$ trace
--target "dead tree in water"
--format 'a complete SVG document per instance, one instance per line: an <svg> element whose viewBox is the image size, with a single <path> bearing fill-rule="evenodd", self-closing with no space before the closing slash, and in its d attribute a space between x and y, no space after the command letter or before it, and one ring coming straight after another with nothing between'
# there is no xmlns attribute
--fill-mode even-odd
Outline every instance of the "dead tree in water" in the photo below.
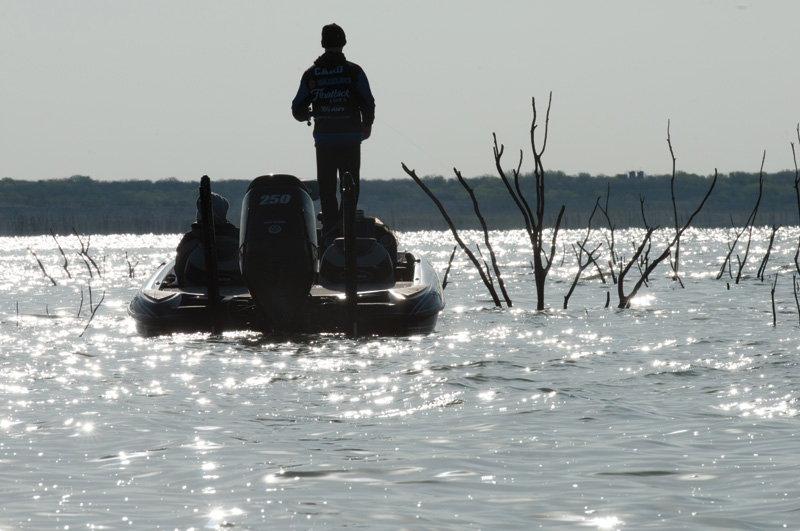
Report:
<svg viewBox="0 0 800 531"><path fill-rule="evenodd" d="M503 146L498 147L495 135L494 155L497 169L508 191L522 214L532 247L534 275L537 294L537 310L544 310L544 300L545 282L550 269L555 252L557 237L565 206L561 206L553 232L548 253L545 248L544 235L545 184L544 180L545 174L542 162L542 156L546 148L552 93L550 95L545 122L545 127L541 150L537 150L535 138L535 133L537 126L537 111L534 97L532 98L533 118L530 133L530 138L534 159L534 173L536 185L536 209L535 214L531 209L520 188L519 179L522 157L520 152L520 160L517 169L513 170L514 180L513 189L502 167L501 160L503 152Z"/></svg>
<svg viewBox="0 0 800 531"><path fill-rule="evenodd" d="M612 222L608 213L609 208L610 188L610 182L607 186L607 192L605 204L605 207L600 206L598 200L597 206L604 215L609 229L609 233L606 237L606 241L609 249L609 258L608 263L611 273L613 283L616 284L618 280L616 274L616 267L620 260L615 248L615 226Z"/></svg>
<svg viewBox="0 0 800 531"><path fill-rule="evenodd" d="M445 271L444 276L442 283L442 290L446 289L448 282L448 278L449 274L455 254L458 248L458 245L454 246L449 259L447 267Z"/></svg>
<svg viewBox="0 0 800 531"><path fill-rule="evenodd" d="M91 264L95 269L99 277L103 276L98 266L88 253L91 239L91 236L88 235L86 245L83 241L77 231L73 228L73 233L78 239L81 249L79 254L84 262L91 278L93 278L92 270L89 264Z"/></svg>
<svg viewBox="0 0 800 531"><path fill-rule="evenodd" d="M796 304L796 307L798 311L798 318L800 322L800 298L798 298L798 286L797 279L796 275L793 274L792 278L793 286L793 291Z"/></svg>
<svg viewBox="0 0 800 531"><path fill-rule="evenodd" d="M598 197L594 208L589 218L587 232L582 242L576 242L572 248L577 260L578 270L568 291L564 298L563 309L567 309L569 300L576 287L582 273L589 265L594 264L597 266L594 255L602 245L602 243L597 245L593 250L589 251L586 248L591 232L592 219L599 206L599 202L600 198ZM583 255L586 255L585 263L582 259ZM598 270L602 278L602 273L598 266Z"/></svg>
<svg viewBox="0 0 800 531"><path fill-rule="evenodd" d="M774 244L774 240L777 232L781 227L781 225L773 225L771 235L770 235L768 247L764 257L760 265L757 273L757 277L763 282L767 264L770 257L772 248Z"/></svg>
<svg viewBox="0 0 800 531"><path fill-rule="evenodd" d="M737 245L738 241L747 229L747 225L743 225L740 230L736 233L732 242L728 244L728 252L724 260L716 277L716 279L720 279L727 268L729 277L733 278L730 258ZM735 224L731 215L731 226L735 231Z"/></svg>
<svg viewBox="0 0 800 531"><path fill-rule="evenodd" d="M131 261L128 255L127 251L126 250L125 255L126 261L128 266L128 270L129 278L134 278L135 276L135 268L138 264L138 261L134 262L136 263L131 263Z"/></svg>
<svg viewBox="0 0 800 531"><path fill-rule="evenodd" d="M48 274L43 264L31 247L27 247L29 251L36 261L38 265L44 276L50 280L53 286L56 286L57 284L55 280L52 276Z"/></svg>
<svg viewBox="0 0 800 531"><path fill-rule="evenodd" d="M91 310L90 316L84 328L78 337L82 337L88 329L97 312L105 297L105 290L104 290L100 300L95 307L93 306L90 299L90 312ZM90 298L91 297L91 287L89 287Z"/></svg>
<svg viewBox="0 0 800 531"><path fill-rule="evenodd" d="M491 295L494 303L496 307L501 307L502 305L495 289L488 275L488 270L486 273L478 260L460 237L454 224L441 203L417 175L415 171L410 169L403 163L401 163L403 169L423 190L434 202L448 225L457 243L470 259L478 271L481 278Z"/></svg>
<svg viewBox="0 0 800 531"><path fill-rule="evenodd" d="M676 171L676 157L675 157L671 141L670 130L670 123L668 119L667 136L667 141L672 161L672 174L670 182L670 187L674 218L674 223L676 235L674 256L674 260L671 264L674 273L673 280L676 280L680 283L681 287L684 287L683 283L680 278L679 271L680 247L681 240L680 240L678 215L677 210L677 206L675 196L674 186Z"/></svg>
<svg viewBox="0 0 800 531"><path fill-rule="evenodd" d="M773 317L773 326L774 328L777 324L776 306L775 301L775 294L778 277L780 275L776 274L771 290L772 313Z"/></svg>
<svg viewBox="0 0 800 531"><path fill-rule="evenodd" d="M472 200L474 211L481 225L484 235L484 242L489 252L493 270L499 286L508 307L512 307L512 302L505 288L505 286L494 251L489 238L488 228L484 219L480 211L478 203L473 190L464 179L460 171L454 168L454 171L458 180L466 190ZM487 273L489 268L486 263Z"/></svg>
<svg viewBox="0 0 800 531"><path fill-rule="evenodd" d="M790 142L792 151L795 169L795 174L794 187L796 191L796 195L798 211L798 215L800 216L800 171L798 168L794 142ZM800 273L800 239L799 237L794 259L797 272ZM797 125L797 133L798 141L800 141L800 124Z"/></svg>
<svg viewBox="0 0 800 531"><path fill-rule="evenodd" d="M757 200L753 210L749 218L748 239L743 259L739 260L738 255L737 256L737 260L739 263L739 268L736 279L736 284L738 284L741 278L744 267L748 259L750 249L752 242L752 234L757 214L763 194L763 169L766 153L764 150L759 178L759 192Z"/></svg>
<svg viewBox="0 0 800 531"><path fill-rule="evenodd" d="M63 258L64 262L62 266L66 273L68 278L72 278L71 274L68 269L69 263L66 255L63 249L57 239L56 235L52 229L49 230Z"/></svg>
<svg viewBox="0 0 800 531"><path fill-rule="evenodd" d="M619 272L617 287L619 301L618 308L629 308L632 300L647 280L649 276L663 260L669 257L672 248L685 231L689 228L693 219L700 211L714 189L717 179L717 171L716 168L714 178L706 194L697 208L689 217L685 224L678 228L664 250L658 256L650 261L649 254L652 244L652 236L659 226L650 227L646 221L644 209L644 198L640 198L642 220L645 226L645 235L639 245L635 247L634 255ZM624 292L624 283L627 275L634 264L640 264L640 276L629 293Z"/></svg>
<svg viewBox="0 0 800 531"><path fill-rule="evenodd" d="M748 240L745 249L744 258L740 258L737 254L737 260L739 267L735 282L739 285L743 270L748 258L750 247L752 243L752 233L763 192L763 169L766 153L764 150L759 177L759 193L754 207L741 229L736 235L732 244L729 245L729 250L721 266L716 278L719 279L724 273L725 269L731 260L731 256L736 248L738 241L744 232L748 232Z"/></svg>

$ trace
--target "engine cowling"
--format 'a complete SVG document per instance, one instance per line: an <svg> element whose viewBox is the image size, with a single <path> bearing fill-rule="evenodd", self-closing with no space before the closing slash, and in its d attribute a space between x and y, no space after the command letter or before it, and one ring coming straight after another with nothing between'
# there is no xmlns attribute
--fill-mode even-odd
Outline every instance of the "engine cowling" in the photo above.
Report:
<svg viewBox="0 0 800 531"><path fill-rule="evenodd" d="M273 331L291 331L302 329L305 323L305 306L318 269L318 252L316 224L313 201L306 186L294 176L277 174L258 177L251 182L243 199L240 238L239 258L241 273L255 303L264 316L268 328Z"/></svg>

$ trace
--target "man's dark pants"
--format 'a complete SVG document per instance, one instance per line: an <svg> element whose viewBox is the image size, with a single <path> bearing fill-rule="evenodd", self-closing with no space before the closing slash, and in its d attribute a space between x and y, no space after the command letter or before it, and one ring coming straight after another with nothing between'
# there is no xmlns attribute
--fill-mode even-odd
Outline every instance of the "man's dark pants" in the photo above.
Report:
<svg viewBox="0 0 800 531"><path fill-rule="evenodd" d="M360 153L360 143L352 146L336 147L316 147L317 171L317 176L322 214L323 235L339 227L340 211L337 199L337 179L340 183L339 187L341 190L343 180L336 177L343 177L346 172L350 172L355 182L355 196L357 205L359 193Z"/></svg>

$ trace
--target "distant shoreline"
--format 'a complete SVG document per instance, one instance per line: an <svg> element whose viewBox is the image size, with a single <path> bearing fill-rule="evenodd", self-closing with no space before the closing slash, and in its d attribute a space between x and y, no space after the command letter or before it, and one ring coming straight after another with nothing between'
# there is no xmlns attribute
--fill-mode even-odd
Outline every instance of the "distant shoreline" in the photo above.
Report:
<svg viewBox="0 0 800 531"><path fill-rule="evenodd" d="M155 181L98 181L85 176L74 176L66 179L27 181L7 178L0 180L0 236L17 236L56 233L110 234L114 233L161 234L185 232L196 216L197 183L170 179ZM545 226L552 226L561 204L566 205L562 228L585 228L598 197L604 207L609 188L608 208L612 223L618 228L643 226L640 197L644 197L644 208L649 225L674 226L674 218L670 190L670 176L619 175L614 177L581 175L575 176L555 172L546 174ZM437 208L416 183L409 179L362 181L359 205L367 214L377 216L398 231L439 230L448 228ZM758 173L736 172L721 176L708 202L692 224L697 227L725 227L742 223L752 210L758 195ZM798 210L794 171L764 174L763 194L756 225L798 225ZM477 198L481 211L490 229L524 228L523 218L499 177L487 176L467 179ZM456 180L433 175L422 180L441 202L458 228L473 229L480 227L468 194ZM687 216L696 208L711 183L711 177L679 173L674 180L679 219ZM212 181L212 189L228 198L231 204L229 219L238 226L242 200L249 181L241 180ZM521 176L519 185L531 205L535 202L533 176ZM607 224L597 214L592 223L599 228Z"/></svg>

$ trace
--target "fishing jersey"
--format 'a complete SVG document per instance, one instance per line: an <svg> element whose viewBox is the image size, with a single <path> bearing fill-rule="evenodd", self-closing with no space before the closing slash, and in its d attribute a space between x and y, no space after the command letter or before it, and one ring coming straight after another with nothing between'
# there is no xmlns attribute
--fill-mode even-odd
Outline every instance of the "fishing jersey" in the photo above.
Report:
<svg viewBox="0 0 800 531"><path fill-rule="evenodd" d="M365 73L357 64L347 61L343 53L337 52L326 52L315 60L313 65L303 73L297 94L292 103L292 115L299 121L309 120L308 106L311 105L314 122L314 138L316 147L340 147L360 144L362 140L362 125L371 126L374 120L375 102Z"/></svg>

